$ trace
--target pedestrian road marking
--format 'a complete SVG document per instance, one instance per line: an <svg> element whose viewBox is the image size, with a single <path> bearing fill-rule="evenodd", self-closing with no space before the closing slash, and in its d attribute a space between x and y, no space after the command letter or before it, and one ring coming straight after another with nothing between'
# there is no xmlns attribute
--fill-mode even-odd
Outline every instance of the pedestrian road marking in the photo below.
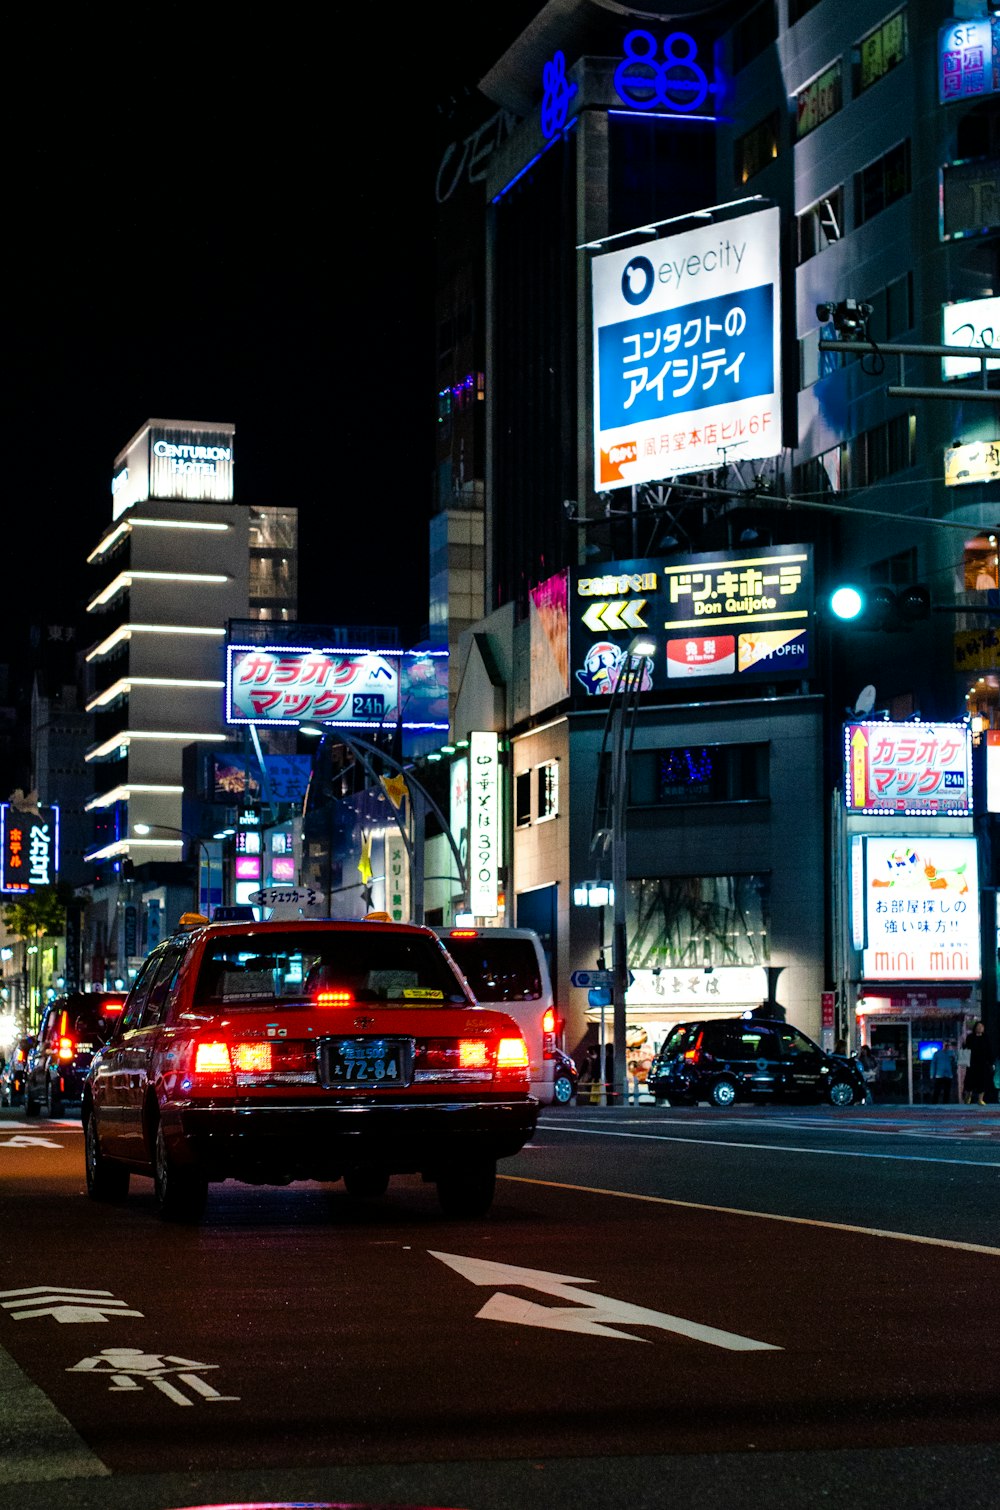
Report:
<svg viewBox="0 0 1000 1510"><path fill-rule="evenodd" d="M732 1351L783 1350L778 1346L578 1288L596 1281L507 1264L427 1250L433 1256L476 1285L525 1287L572 1303L559 1308L542 1305L497 1291L477 1314L477 1318L641 1342L651 1340L620 1329L622 1325L653 1327Z"/></svg>
<svg viewBox="0 0 1000 1510"><path fill-rule="evenodd" d="M49 1139L37 1136L21 1135L15 1135L0 1144L0 1149L5 1148L44 1147L62 1150L62 1145Z"/></svg>
<svg viewBox="0 0 1000 1510"><path fill-rule="evenodd" d="M172 1355L147 1354L137 1347L104 1348L99 1354L81 1360L65 1371L103 1374L110 1377L109 1392L141 1391L145 1382L151 1384L176 1405L190 1407L196 1403L165 1376L170 1374L193 1391L196 1397L209 1403L238 1401L240 1397L223 1395L198 1376L201 1372L216 1369L219 1365L199 1362Z"/></svg>

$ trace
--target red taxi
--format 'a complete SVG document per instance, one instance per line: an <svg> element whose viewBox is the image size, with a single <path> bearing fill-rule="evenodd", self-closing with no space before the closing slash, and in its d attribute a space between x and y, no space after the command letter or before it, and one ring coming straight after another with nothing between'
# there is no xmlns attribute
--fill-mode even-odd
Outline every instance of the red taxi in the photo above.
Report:
<svg viewBox="0 0 1000 1510"><path fill-rule="evenodd" d="M196 917L190 930L165 941L145 960L109 1042L96 1057L85 1082L82 1108L88 1193L96 1200L124 1200L131 1172L152 1176L159 1210L166 1220L197 1221L204 1208L209 1183L232 1178L259 1184L287 1184L294 1180L344 1181L348 1193L359 1197L384 1194L392 1174L415 1173L436 1184L439 1203L448 1216L482 1216L492 1203L497 1159L518 1153L534 1132L539 1104L528 1094L528 1052L518 1025L503 1013L478 1006L443 946L429 928L376 921L344 922L304 920L210 924Z"/></svg>

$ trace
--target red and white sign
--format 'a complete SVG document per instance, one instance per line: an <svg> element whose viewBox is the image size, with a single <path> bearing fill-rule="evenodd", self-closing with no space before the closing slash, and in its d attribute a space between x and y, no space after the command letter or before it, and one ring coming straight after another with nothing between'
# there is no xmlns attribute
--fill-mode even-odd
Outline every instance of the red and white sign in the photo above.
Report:
<svg viewBox="0 0 1000 1510"><path fill-rule="evenodd" d="M666 645L667 673L669 679L716 674L721 675L734 675L736 667L736 639L732 634L707 637L692 637L668 640Z"/></svg>
<svg viewBox="0 0 1000 1510"><path fill-rule="evenodd" d="M855 723L845 725L845 800L848 811L876 816L969 816L972 810L971 739L967 723L877 722Z"/></svg>

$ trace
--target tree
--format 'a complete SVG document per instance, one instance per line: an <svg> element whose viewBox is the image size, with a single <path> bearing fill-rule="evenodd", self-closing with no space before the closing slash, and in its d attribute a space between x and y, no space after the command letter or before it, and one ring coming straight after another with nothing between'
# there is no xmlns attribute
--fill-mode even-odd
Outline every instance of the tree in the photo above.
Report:
<svg viewBox="0 0 1000 1510"><path fill-rule="evenodd" d="M73 892L63 882L53 886L41 887L4 906L0 914L9 933L27 944L29 940L37 945L45 936L57 936L65 933L66 917L66 905ZM34 992L37 1003L39 988L39 960L36 954ZM29 982L25 968L25 986Z"/></svg>

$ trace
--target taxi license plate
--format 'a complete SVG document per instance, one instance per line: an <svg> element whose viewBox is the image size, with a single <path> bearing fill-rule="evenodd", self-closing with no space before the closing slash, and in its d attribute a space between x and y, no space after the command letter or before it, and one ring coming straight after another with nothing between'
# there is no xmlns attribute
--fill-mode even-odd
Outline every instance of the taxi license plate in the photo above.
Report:
<svg viewBox="0 0 1000 1510"><path fill-rule="evenodd" d="M320 1046L320 1076L323 1086L361 1085L400 1086L409 1084L412 1077L412 1044L407 1040L379 1037L355 1037L326 1040Z"/></svg>

